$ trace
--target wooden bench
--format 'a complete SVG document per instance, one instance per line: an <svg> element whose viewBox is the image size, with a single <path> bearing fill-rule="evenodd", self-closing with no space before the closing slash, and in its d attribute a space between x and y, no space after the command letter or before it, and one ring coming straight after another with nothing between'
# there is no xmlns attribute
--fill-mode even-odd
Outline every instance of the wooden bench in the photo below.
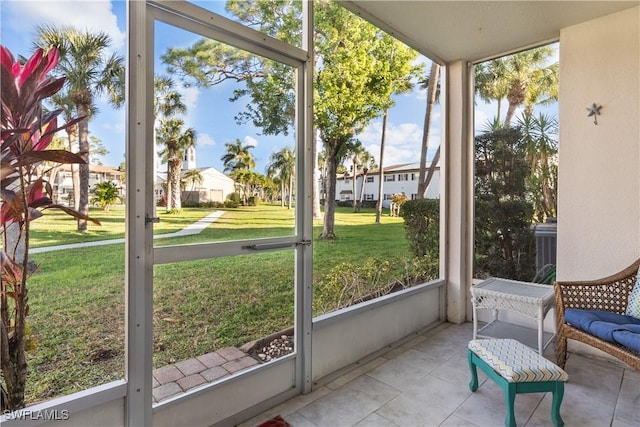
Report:
<svg viewBox="0 0 640 427"><path fill-rule="evenodd" d="M551 419L555 427L563 426L564 423L560 415L560 408L564 393L564 383L569 378L566 372L540 355L532 349L513 339L487 339L485 340L471 340L468 345L468 359L471 372L471 380L469 386L473 393L478 389L477 366L501 387L505 396L506 406L505 427L516 427L514 404L516 394L521 393L552 392Z"/></svg>

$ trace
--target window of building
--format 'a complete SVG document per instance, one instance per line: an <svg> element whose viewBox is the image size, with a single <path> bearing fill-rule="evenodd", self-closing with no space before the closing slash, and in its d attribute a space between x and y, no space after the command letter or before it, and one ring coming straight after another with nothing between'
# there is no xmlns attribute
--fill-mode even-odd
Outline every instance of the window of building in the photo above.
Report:
<svg viewBox="0 0 640 427"><path fill-rule="evenodd" d="M373 176L368 176L366 180L367 183L373 183L375 181L375 177Z"/></svg>
<svg viewBox="0 0 640 427"><path fill-rule="evenodd" d="M384 181L387 182L394 182L395 180L395 174L390 174L392 175L385 175L384 177Z"/></svg>

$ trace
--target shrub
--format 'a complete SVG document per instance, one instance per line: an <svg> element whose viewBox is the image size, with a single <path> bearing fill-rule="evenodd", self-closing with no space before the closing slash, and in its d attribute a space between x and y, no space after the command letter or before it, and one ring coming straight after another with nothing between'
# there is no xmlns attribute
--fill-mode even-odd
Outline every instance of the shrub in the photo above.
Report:
<svg viewBox="0 0 640 427"><path fill-rule="evenodd" d="M492 276L529 281L535 276L535 241L531 226L534 209L528 197L527 178L530 174L530 167L526 159L526 145L519 128L497 128L475 137L475 238L475 255L474 276L480 278Z"/></svg>
<svg viewBox="0 0 640 427"><path fill-rule="evenodd" d="M233 200L229 199L227 199L226 201L225 199L224 206L226 208L237 208L239 207L239 203Z"/></svg>
<svg viewBox="0 0 640 427"><path fill-rule="evenodd" d="M314 297L314 308L316 312L325 313L363 301L366 296L372 298L389 293L392 280L391 262L371 258L358 265L343 263L336 265L318 284L315 288Z"/></svg>
<svg viewBox="0 0 640 427"><path fill-rule="evenodd" d="M399 261L404 263L404 271L399 273L388 260L369 258L361 264L341 263L330 270L314 288L314 297L313 301L315 313L325 313L373 299L406 288L432 280L438 277L438 260L433 260L429 257L425 256Z"/></svg>
<svg viewBox="0 0 640 427"><path fill-rule="evenodd" d="M406 233L412 254L416 257L423 257L427 256L433 260L439 260L439 199L416 199L405 202L402 206L401 215L404 220Z"/></svg>

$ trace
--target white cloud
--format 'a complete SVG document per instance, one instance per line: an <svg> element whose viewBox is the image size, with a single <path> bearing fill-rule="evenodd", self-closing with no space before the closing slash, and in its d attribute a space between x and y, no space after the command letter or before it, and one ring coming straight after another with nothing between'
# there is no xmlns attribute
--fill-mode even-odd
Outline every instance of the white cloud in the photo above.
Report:
<svg viewBox="0 0 640 427"><path fill-rule="evenodd" d="M419 145L422 139L422 127L421 127L414 123L403 123L396 125L392 123L388 123L387 125L385 146L406 144ZM361 133L357 137L365 144L379 143L381 138L382 128L382 122L374 122Z"/></svg>
<svg viewBox="0 0 640 427"><path fill-rule="evenodd" d="M419 160L419 149L415 149L412 147L407 146L399 147L385 145L384 160L384 167L387 167L391 165L414 162ZM375 158L377 163L379 164L380 144L372 144L370 145L365 145L365 147Z"/></svg>
<svg viewBox="0 0 640 427"><path fill-rule="evenodd" d="M384 164L388 166L393 164L414 163L419 161L423 134L421 127L414 123L403 123L396 125L388 122L386 135L384 159ZM380 142L382 127L381 122L375 122L362 132L358 137L362 142L368 152L374 156L377 162L379 162L380 152ZM429 159L441 141L439 129L435 128L429 138ZM436 121L439 116L439 112L437 117L433 118L432 123Z"/></svg>
<svg viewBox="0 0 640 427"><path fill-rule="evenodd" d="M216 145L214 138L209 135L205 133L201 133L203 134L198 134L197 139L197 144L200 146L212 146Z"/></svg>
<svg viewBox="0 0 640 427"><path fill-rule="evenodd" d="M258 144L258 140L250 136L245 136L244 139L245 144L246 144L252 147L256 147Z"/></svg>
<svg viewBox="0 0 640 427"><path fill-rule="evenodd" d="M108 131L121 134L124 134L125 130L125 122L113 123L104 122L106 123L102 123L102 128Z"/></svg>
<svg viewBox="0 0 640 427"><path fill-rule="evenodd" d="M179 86L177 90L182 96L182 101L186 106L187 112L196 110L197 105L200 94L200 90L196 87L189 87Z"/></svg>
<svg viewBox="0 0 640 427"><path fill-rule="evenodd" d="M15 31L23 33L25 28L34 28L38 25L72 26L80 30L101 31L109 35L112 42L112 48L117 51L121 51L125 46L126 34L119 29L116 16L112 11L112 5L110 1L102 0L68 0L64 1L17 1L3 2L4 13L10 14L11 18L7 20ZM31 33L29 37L34 37L36 33Z"/></svg>

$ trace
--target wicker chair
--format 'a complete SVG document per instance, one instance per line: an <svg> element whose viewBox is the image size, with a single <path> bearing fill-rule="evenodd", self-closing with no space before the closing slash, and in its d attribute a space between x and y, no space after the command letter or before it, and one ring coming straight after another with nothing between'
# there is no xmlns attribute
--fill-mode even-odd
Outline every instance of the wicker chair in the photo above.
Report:
<svg viewBox="0 0 640 427"><path fill-rule="evenodd" d="M588 281L558 282L554 284L556 307L557 331L557 347L556 352L557 364L564 369L567 355L567 338L579 341L601 350L613 356L626 363L635 369L640 371L640 353L635 352L614 343L607 342L571 326L564 321L564 314L566 309L604 310L620 314L625 314L629 298L636 281L636 277L640 263L640 258L631 265L618 273L602 279Z"/></svg>

